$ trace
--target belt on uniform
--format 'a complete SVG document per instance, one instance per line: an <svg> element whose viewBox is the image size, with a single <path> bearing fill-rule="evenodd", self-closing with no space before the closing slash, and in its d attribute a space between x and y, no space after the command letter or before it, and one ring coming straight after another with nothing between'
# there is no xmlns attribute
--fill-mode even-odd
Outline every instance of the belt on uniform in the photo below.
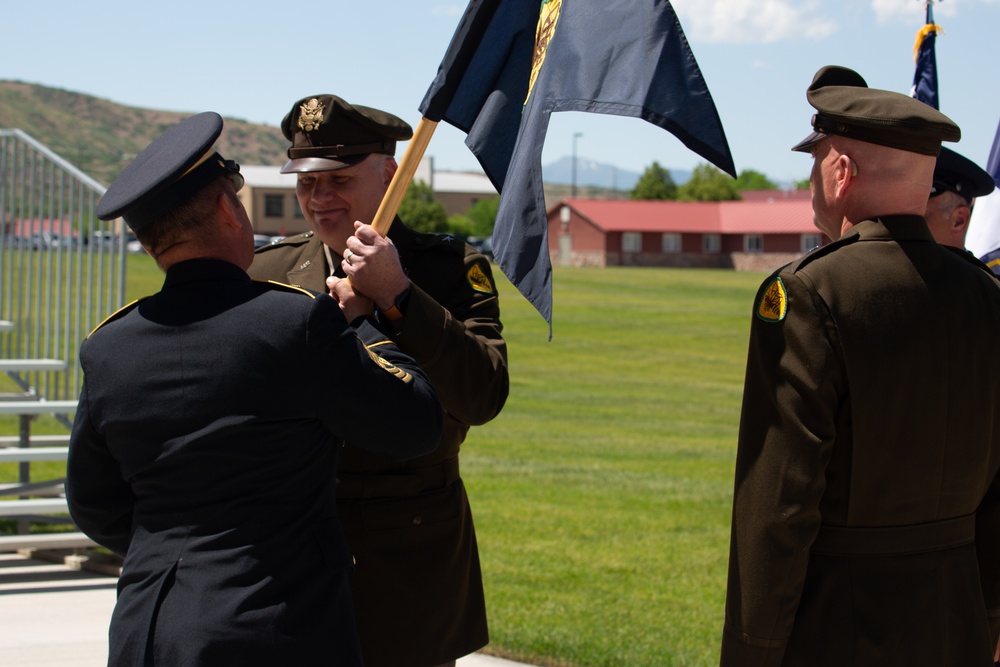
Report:
<svg viewBox="0 0 1000 667"><path fill-rule="evenodd" d="M336 479L336 497L346 499L352 499L414 496L429 490L447 487L459 479L459 466L457 456L431 466L404 469L392 474L371 474L356 472L338 472Z"/></svg>
<svg viewBox="0 0 1000 667"><path fill-rule="evenodd" d="M975 513L965 516L933 522L895 527L853 527L822 525L811 549L813 553L852 556L903 555L942 550L972 543L975 538Z"/></svg>

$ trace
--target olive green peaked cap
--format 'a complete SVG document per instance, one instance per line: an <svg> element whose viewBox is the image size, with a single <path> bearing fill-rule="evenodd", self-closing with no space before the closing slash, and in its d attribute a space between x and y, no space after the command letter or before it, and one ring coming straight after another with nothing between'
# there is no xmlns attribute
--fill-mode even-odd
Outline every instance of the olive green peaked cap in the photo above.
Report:
<svg viewBox="0 0 1000 667"><path fill-rule="evenodd" d="M283 120L281 126L283 134L292 144L287 153L290 160L281 168L281 173L325 171L340 169L360 162L373 153L395 155L396 142L411 139L413 132L409 124L394 115L373 108L351 104L334 95L324 94L306 97L296 102Z"/></svg>
<svg viewBox="0 0 1000 667"><path fill-rule="evenodd" d="M865 80L855 71L841 66L825 66L818 71L807 91L807 100L817 111L812 120L814 132L791 149L807 153L815 144L831 135L839 135L866 142L926 155L937 156L942 141L958 141L961 137L960 129L952 120L929 105L901 93L869 88Z"/></svg>

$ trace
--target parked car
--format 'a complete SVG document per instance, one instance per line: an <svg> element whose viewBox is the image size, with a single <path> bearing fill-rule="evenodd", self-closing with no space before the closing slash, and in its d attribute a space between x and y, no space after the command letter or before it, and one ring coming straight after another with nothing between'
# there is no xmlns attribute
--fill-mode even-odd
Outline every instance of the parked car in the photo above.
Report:
<svg viewBox="0 0 1000 667"><path fill-rule="evenodd" d="M106 249L113 249L117 241L117 236L114 232L108 231L102 232L93 232L87 243L92 247L102 247Z"/></svg>
<svg viewBox="0 0 1000 667"><path fill-rule="evenodd" d="M31 234L29 237L22 237L20 241L20 247L29 248L33 250L45 250L63 247L73 247L73 239L69 238L61 238L59 234L46 231Z"/></svg>

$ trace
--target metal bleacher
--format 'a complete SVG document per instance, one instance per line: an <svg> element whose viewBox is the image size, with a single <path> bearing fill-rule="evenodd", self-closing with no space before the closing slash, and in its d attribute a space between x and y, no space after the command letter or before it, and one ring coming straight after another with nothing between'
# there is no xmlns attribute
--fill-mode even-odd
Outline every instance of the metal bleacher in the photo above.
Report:
<svg viewBox="0 0 1000 667"><path fill-rule="evenodd" d="M122 222L105 223L96 219L95 207L105 188L19 129L0 129L0 519L15 519L18 532L0 534L0 551L80 548L94 543L73 527L63 492L64 476L38 478L36 463L52 468L51 462L64 462L82 377L77 357L79 345L88 332L124 302L126 252Z"/></svg>

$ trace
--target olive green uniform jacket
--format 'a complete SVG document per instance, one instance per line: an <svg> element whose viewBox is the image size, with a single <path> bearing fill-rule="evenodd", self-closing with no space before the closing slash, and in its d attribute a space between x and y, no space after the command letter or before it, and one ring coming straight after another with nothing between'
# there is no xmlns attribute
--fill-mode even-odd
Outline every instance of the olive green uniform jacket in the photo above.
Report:
<svg viewBox="0 0 1000 667"><path fill-rule="evenodd" d="M763 283L755 301L738 446L726 616L721 658L722 666L991 666L1000 626L1000 282L967 253L937 245L920 216L889 216L856 225L845 237L779 270Z"/></svg>
<svg viewBox="0 0 1000 667"><path fill-rule="evenodd" d="M489 260L462 242L447 236L416 233L396 218L388 235L398 249L403 267L413 285L401 324L391 323L396 344L419 363L439 395L444 412L443 436L433 454L402 463L347 445L340 456L337 490L337 511L356 562L351 583L361 640L367 667L421 667L439 664L475 651L489 642L477 543L468 499L459 472L458 452L470 425L485 424L499 413L508 395L507 359L496 291ZM309 232L260 249L249 272L256 279L270 279L325 292L325 279L330 273L321 241ZM385 405L385 419L393 419L392 405ZM331 252L339 276L341 257Z"/></svg>

